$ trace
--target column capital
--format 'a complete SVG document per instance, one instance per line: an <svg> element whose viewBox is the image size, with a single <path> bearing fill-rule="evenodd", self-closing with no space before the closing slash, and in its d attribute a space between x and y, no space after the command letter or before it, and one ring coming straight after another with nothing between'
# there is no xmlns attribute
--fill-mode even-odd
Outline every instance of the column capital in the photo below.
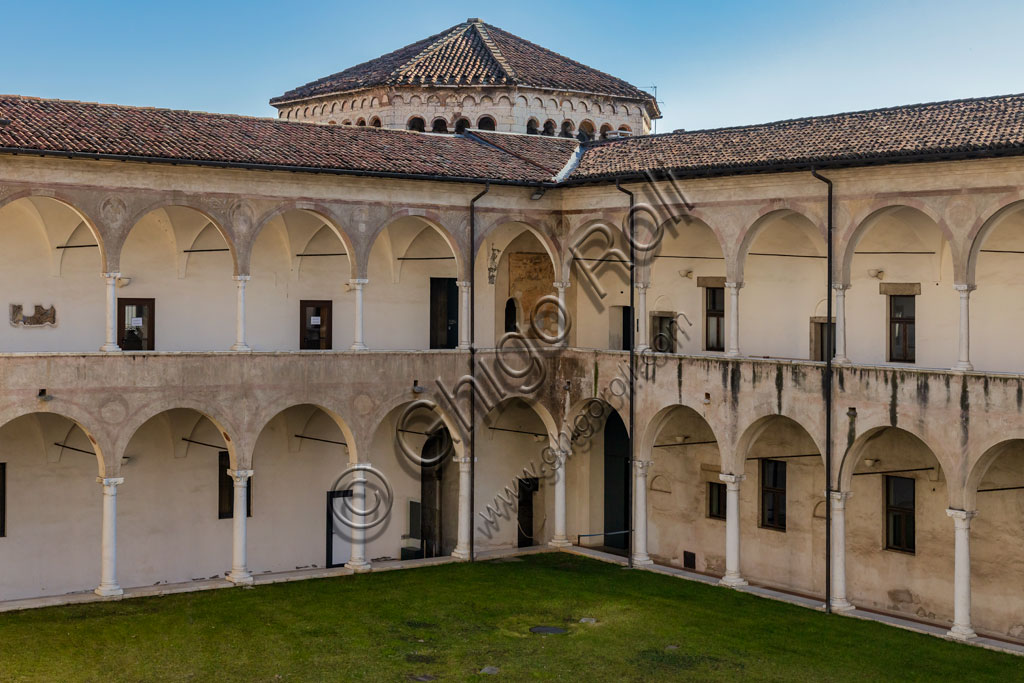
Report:
<svg viewBox="0 0 1024 683"><path fill-rule="evenodd" d="M851 285L849 284L838 282L833 282L831 286L833 290L835 290L838 292L842 292L851 288Z"/></svg>
<svg viewBox="0 0 1024 683"><path fill-rule="evenodd" d="M731 485L738 486L747 476L740 474L740 475L724 473L719 473L719 479L724 482Z"/></svg>
<svg viewBox="0 0 1024 683"><path fill-rule="evenodd" d="M251 279L251 275L246 274L244 275L233 275L231 278L237 282L242 283L249 281Z"/></svg>
<svg viewBox="0 0 1024 683"><path fill-rule="evenodd" d="M105 487L115 487L123 483L124 483L124 477L112 477L114 478L97 477L96 481Z"/></svg>
<svg viewBox="0 0 1024 683"><path fill-rule="evenodd" d="M727 282L723 283L725 287L731 289L739 290L743 288L744 284L743 282Z"/></svg>
<svg viewBox="0 0 1024 683"><path fill-rule="evenodd" d="M227 474L232 477L236 484L240 484L244 483L253 476L253 470L237 470L227 469Z"/></svg>
<svg viewBox="0 0 1024 683"><path fill-rule="evenodd" d="M834 505L839 504L845 504L845 501L849 499L852 495L852 491L836 491L834 490L830 492L826 492L826 496L831 499Z"/></svg>
<svg viewBox="0 0 1024 683"><path fill-rule="evenodd" d="M953 287L956 291L960 292L962 296L970 292L976 290L977 286L973 284L954 284Z"/></svg>
<svg viewBox="0 0 1024 683"><path fill-rule="evenodd" d="M558 290L564 290L570 287L570 282L566 281L555 281L553 284L554 288Z"/></svg>
<svg viewBox="0 0 1024 683"><path fill-rule="evenodd" d="M108 280L113 279L115 280L120 278L123 274L119 272L108 272L101 274L103 278Z"/></svg>
<svg viewBox="0 0 1024 683"><path fill-rule="evenodd" d="M969 528L970 520L977 515L977 511L970 511L954 509L947 509L946 512L948 516L954 519L957 528Z"/></svg>
<svg viewBox="0 0 1024 683"><path fill-rule="evenodd" d="M646 476L647 470L650 469L653 464L653 460L647 460L635 459L633 463L638 475Z"/></svg>
<svg viewBox="0 0 1024 683"><path fill-rule="evenodd" d="M650 283L636 282L635 285L636 289L641 290L645 290L650 287Z"/></svg>
<svg viewBox="0 0 1024 683"><path fill-rule="evenodd" d="M353 278L349 280L349 284L354 288L360 288L365 285L369 282L368 278Z"/></svg>
<svg viewBox="0 0 1024 683"><path fill-rule="evenodd" d="M471 282L467 280L461 280L456 282L457 286L460 288L467 289L471 286Z"/></svg>

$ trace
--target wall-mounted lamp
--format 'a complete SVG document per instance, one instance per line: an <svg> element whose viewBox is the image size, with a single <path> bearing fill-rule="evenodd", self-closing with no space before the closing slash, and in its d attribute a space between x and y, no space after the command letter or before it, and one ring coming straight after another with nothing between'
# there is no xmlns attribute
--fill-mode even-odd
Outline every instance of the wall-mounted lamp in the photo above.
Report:
<svg viewBox="0 0 1024 683"><path fill-rule="evenodd" d="M425 388L418 385L418 380L414 380L412 391L417 394L425 392Z"/></svg>
<svg viewBox="0 0 1024 683"><path fill-rule="evenodd" d="M874 467L879 461L876 459L868 458L863 459L864 466L869 468Z"/></svg>
<svg viewBox="0 0 1024 683"><path fill-rule="evenodd" d="M546 189L542 187L534 190L530 198L535 201L540 199L544 196Z"/></svg>
<svg viewBox="0 0 1024 683"><path fill-rule="evenodd" d="M132 281L131 277L120 276L117 280L117 287L120 288L127 287Z"/></svg>
<svg viewBox="0 0 1024 683"><path fill-rule="evenodd" d="M704 405L708 405L712 402L711 401L710 393L704 393L704 398L702 402Z"/></svg>
<svg viewBox="0 0 1024 683"><path fill-rule="evenodd" d="M133 456L122 456L121 461L121 466L123 467L128 464L131 460Z"/></svg>
<svg viewBox="0 0 1024 683"><path fill-rule="evenodd" d="M692 269L679 270L679 275L685 278L693 279L694 275L694 270Z"/></svg>
<svg viewBox="0 0 1024 683"><path fill-rule="evenodd" d="M867 272L868 276L880 280L884 280L884 270L878 269L869 269Z"/></svg>

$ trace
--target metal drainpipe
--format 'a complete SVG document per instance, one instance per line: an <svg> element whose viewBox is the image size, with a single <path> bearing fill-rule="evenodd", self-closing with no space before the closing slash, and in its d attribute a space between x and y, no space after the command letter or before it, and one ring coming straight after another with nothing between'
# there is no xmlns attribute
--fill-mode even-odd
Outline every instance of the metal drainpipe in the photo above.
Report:
<svg viewBox="0 0 1024 683"><path fill-rule="evenodd" d="M471 387L475 386L475 276L475 203L489 192L490 185L488 181L483 190L470 200L470 234L469 245L470 249L469 266L469 296L470 302L469 317L470 367ZM473 531L472 521L475 508L475 413L476 393L471 390L469 414L470 413L469 451L470 463L470 484L469 504L471 521L469 531L469 562L475 562L475 535Z"/></svg>
<svg viewBox="0 0 1024 683"><path fill-rule="evenodd" d="M833 182L812 168L811 173L814 178L827 184L827 288L826 292L827 310L825 332L826 369L824 378L825 388L825 409L826 413L825 430L826 507L826 549L825 568L826 574L825 581L826 613L831 613L831 547L832 543L831 530L832 456L832 410L833 358L832 315L833 311L832 298L833 254Z"/></svg>
<svg viewBox="0 0 1024 683"><path fill-rule="evenodd" d="M618 177L616 183L616 189L629 196L629 261L631 326L629 352L629 463L630 469L628 490L630 499L629 534L630 541L629 546L628 567L633 568L633 559L635 542L634 519L633 508L635 504L635 451L634 447L636 366L635 359L636 322L635 305L635 236L634 193L621 187Z"/></svg>

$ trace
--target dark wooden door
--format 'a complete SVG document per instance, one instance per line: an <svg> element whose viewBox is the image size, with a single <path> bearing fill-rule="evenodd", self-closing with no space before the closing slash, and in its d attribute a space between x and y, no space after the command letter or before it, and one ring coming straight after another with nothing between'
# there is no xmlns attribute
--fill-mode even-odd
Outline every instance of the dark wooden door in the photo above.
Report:
<svg viewBox="0 0 1024 683"><path fill-rule="evenodd" d="M122 350L130 351L155 349L154 331L155 327L155 300L151 298L118 298L118 344Z"/></svg>
<svg viewBox="0 0 1024 683"><path fill-rule="evenodd" d="M621 418L613 410L607 419L604 431L604 527L605 539L604 546L627 551L629 547L629 534L619 533L612 535L606 535L629 530L631 522L630 467L629 441L627 432Z"/></svg>
<svg viewBox="0 0 1024 683"><path fill-rule="evenodd" d="M535 477L518 479L517 519L518 529L517 547L529 547L535 545L534 534L534 494L539 490L539 479Z"/></svg>
<svg viewBox="0 0 1024 683"><path fill-rule="evenodd" d="M430 278L430 349L449 349L456 348L458 341L458 322L459 306L458 302L459 294L455 278Z"/></svg>
<svg viewBox="0 0 1024 683"><path fill-rule="evenodd" d="M332 346L332 300L301 300L300 305L300 349L307 350L330 350Z"/></svg>
<svg viewBox="0 0 1024 683"><path fill-rule="evenodd" d="M442 529L442 505L443 457L446 446L447 433L433 435L428 438L422 449L421 482L420 534L422 553L422 557L428 558L439 556L442 551L443 536Z"/></svg>

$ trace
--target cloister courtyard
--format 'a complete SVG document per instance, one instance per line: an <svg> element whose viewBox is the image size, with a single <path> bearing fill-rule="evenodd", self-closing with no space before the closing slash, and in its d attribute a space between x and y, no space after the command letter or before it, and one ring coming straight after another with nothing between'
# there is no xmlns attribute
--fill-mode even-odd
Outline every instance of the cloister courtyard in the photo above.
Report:
<svg viewBox="0 0 1024 683"><path fill-rule="evenodd" d="M57 680L66 681L211 680L226 681L387 680L469 680L473 679L625 681L690 680L947 680L970 671L971 681L1017 679L1022 662L1016 657L852 618L818 612L729 590L557 552L299 582L31 610L0 614L0 679L18 681ZM565 634L532 634L535 626L564 628Z"/></svg>

